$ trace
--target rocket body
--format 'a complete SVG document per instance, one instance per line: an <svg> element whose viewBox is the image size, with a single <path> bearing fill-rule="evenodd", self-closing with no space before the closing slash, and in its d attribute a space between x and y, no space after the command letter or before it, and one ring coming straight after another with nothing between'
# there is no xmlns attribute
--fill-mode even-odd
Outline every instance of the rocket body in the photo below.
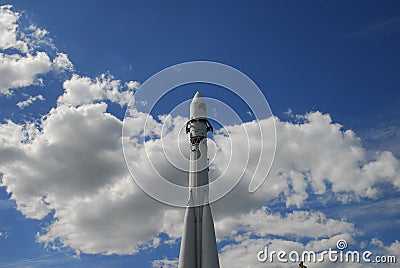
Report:
<svg viewBox="0 0 400 268"><path fill-rule="evenodd" d="M213 130L207 119L205 100L200 95L198 91L192 101L190 107L190 119L186 127L186 131L190 136L190 157L189 180L189 197L184 220L184 226L180 251L178 268L219 268L218 251L217 252L214 225L210 206L208 202L208 185L209 181L208 174L207 141L206 137L208 132Z"/></svg>

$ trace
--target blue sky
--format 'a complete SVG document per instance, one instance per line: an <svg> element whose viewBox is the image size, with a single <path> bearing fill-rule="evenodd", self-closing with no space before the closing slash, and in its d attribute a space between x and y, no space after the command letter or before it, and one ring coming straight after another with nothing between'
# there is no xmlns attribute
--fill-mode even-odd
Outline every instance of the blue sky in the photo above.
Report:
<svg viewBox="0 0 400 268"><path fill-rule="evenodd" d="M245 6L238 2L204 3L200 4L179 2L165 3L158 1L151 3L119 3L111 8L108 2L104 1L82 3L77 1L62 5L48 1L26 3L15 1L15 7L25 11L28 18L49 31L57 47L68 54L77 71L83 74L93 76L109 71L123 81L134 79L142 82L156 72L171 65L192 60L208 60L226 63L243 71L268 93L271 108L277 115L290 108L299 114L313 109L333 114L334 119L348 127L376 126L380 121L398 117L396 106L399 96L396 87L400 81L397 74L399 53L396 48L398 44L398 5L394 0L379 4L372 1L361 1L325 3L272 2L268 3L254 2ZM366 118L370 119L360 124Z"/></svg>
<svg viewBox="0 0 400 268"><path fill-rule="evenodd" d="M175 64L197 60L221 62L242 71L256 83L266 97L277 120L278 136L285 145L278 146L278 154L289 160L277 159L277 170L272 170L271 182L280 180L276 190L266 190L237 208L215 203L214 215L221 242L219 246L222 264L228 266L236 251L244 254L242 265L255 258L242 251L247 245L237 237L248 234L253 245L270 241L278 246L289 240L291 248L310 246L309 241L322 244L325 239L342 235L355 248L367 247L388 254L399 247L399 196L400 146L399 111L400 91L400 4L396 1L324 1L316 2L284 1L224 1L216 2L156 1L121 2L73 0L63 3L55 1L9 1L13 6L9 12L19 12L16 31L6 30L30 46L25 52L16 42L2 42L1 55L45 56L36 69L24 68L23 78L10 75L12 67L3 56L0 62L0 119L4 131L0 133L0 171L3 175L3 185L0 189L0 267L158 267L154 260L175 260L179 251L179 225L163 226L142 223L152 220L178 223L180 218L173 209L156 205L140 205L147 197L132 195L133 208L121 201L105 211L92 205L85 207L86 198L106 201L108 197L98 194L109 186L118 193L119 179L126 176L120 162L108 159L98 145L108 142L105 151L121 143L107 139L119 130L126 105L122 92L129 90L128 81L143 82L158 71ZM125 236L132 237L132 241L116 238L108 245L100 234L119 237L115 232L104 233L107 228L95 228L86 237L84 224L94 223L97 216L84 217L86 211L98 211L101 225L125 229L108 214L119 206L122 220L133 220L138 227L126 230ZM289 231L275 230L265 234L252 221L252 212L262 210L262 206L268 207L267 221L287 222ZM292 217L311 225L316 224L327 235L315 235L291 230ZM110 167L93 191L82 178L97 175L86 170L98 166ZM57 144L58 139L68 138L69 148L87 148L88 153L79 165L79 156ZM19 135L26 132L29 126L44 133L32 134L32 148L20 144ZM92 137L84 126L94 123L102 134L85 142L84 137ZM199 86L195 85L178 92L183 100L190 98ZM107 93L83 97L93 84ZM204 86L205 96L226 99L209 86ZM39 95L43 96L21 109L17 103ZM160 106L160 113L168 110L172 105L172 98ZM156 219L144 211L150 209L165 217ZM107 156L120 159L120 151L112 149ZM342 227L336 232L329 232L324 229L334 225ZM121 250L128 246L134 248L142 243L137 252ZM46 30L47 34L34 36L36 29ZM57 65L60 55L65 55L68 59ZM75 218L68 216L73 210L73 205L77 206ZM341 189L344 179L349 186L349 191ZM297 144L299 151L291 151L290 144ZM319 172L327 177L316 183ZM241 110L240 103L233 101L234 109ZM30 39L22 39L21 33L31 34ZM37 156L43 156L42 163L35 163ZM12 120L15 124L6 128L7 120ZM100 156L91 162L90 153ZM44 139L55 147L42 145ZM107 117L103 109L112 114L113 118ZM106 103L106 108L92 105ZM29 207L28 202L41 205ZM28 122L37 122L34 127ZM81 200L74 205L72 200Z"/></svg>

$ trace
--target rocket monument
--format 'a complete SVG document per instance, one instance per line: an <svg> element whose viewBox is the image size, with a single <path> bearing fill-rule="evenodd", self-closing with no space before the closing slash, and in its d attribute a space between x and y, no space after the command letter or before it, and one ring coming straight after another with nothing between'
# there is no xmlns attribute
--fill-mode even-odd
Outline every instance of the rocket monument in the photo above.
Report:
<svg viewBox="0 0 400 268"><path fill-rule="evenodd" d="M209 188L207 148L207 132L214 130L207 119L206 106L205 102L198 91L194 97L190 105L190 119L186 126L186 131L190 136L190 158L189 181L189 196L184 219L183 232L179 258L178 268L219 268L219 262L213 220L210 206L208 201L209 193Z"/></svg>

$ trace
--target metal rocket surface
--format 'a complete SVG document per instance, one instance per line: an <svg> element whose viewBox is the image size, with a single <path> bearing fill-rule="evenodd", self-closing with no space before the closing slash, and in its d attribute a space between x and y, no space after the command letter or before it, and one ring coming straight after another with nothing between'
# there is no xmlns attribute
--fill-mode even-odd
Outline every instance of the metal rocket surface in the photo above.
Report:
<svg viewBox="0 0 400 268"><path fill-rule="evenodd" d="M189 196L188 203L185 214L182 239L180 251L178 268L219 268L219 262L215 234L214 225L210 206L208 202L208 185L209 181L208 174L207 141L206 137L208 131L214 131L207 118L206 103L198 91L192 101L190 107L190 119L186 127L186 131L190 136L190 158L189 181Z"/></svg>

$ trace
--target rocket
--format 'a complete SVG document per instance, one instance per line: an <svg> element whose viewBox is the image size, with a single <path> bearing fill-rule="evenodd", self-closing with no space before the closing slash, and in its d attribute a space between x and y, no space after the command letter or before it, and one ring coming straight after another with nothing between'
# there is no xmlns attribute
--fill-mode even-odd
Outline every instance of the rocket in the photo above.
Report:
<svg viewBox="0 0 400 268"><path fill-rule="evenodd" d="M208 200L209 195L208 190L209 179L208 174L207 141L206 137L208 132L214 130L207 119L206 104L202 96L197 91L190 105L190 119L186 126L186 131L190 136L190 157L189 180L189 196L184 219L183 232L180 251L178 268L219 268L219 263L214 226L211 210Z"/></svg>

